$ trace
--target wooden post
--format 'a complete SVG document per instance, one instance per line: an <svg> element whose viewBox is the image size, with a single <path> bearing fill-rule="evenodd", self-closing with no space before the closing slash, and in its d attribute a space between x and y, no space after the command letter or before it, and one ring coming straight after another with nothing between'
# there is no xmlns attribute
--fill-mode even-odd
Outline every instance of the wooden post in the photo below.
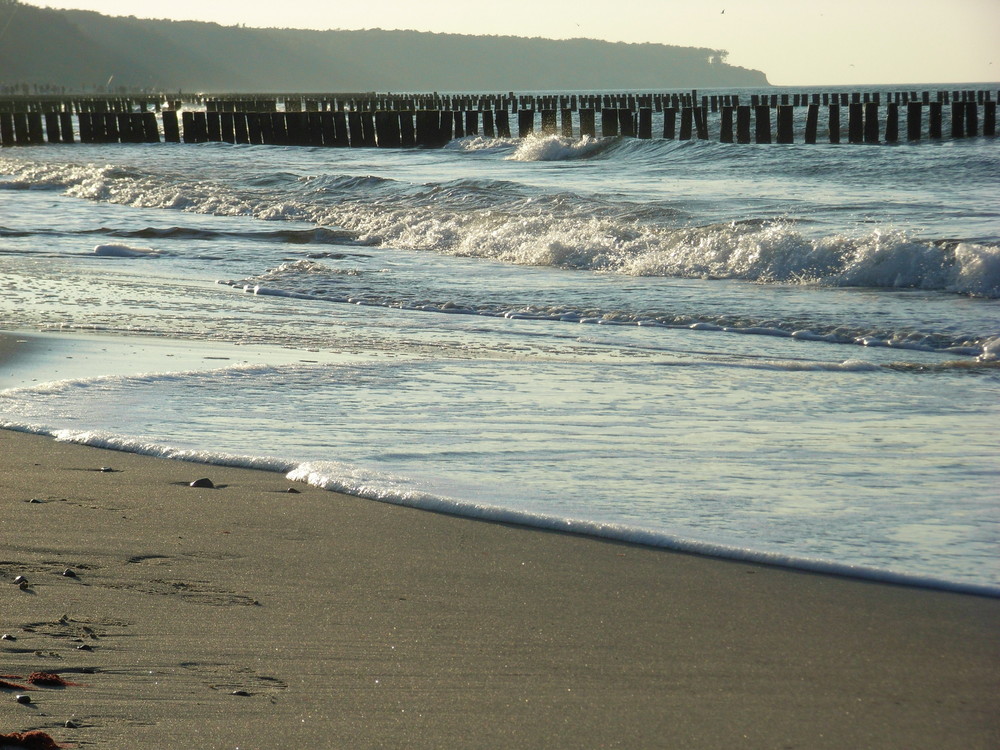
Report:
<svg viewBox="0 0 1000 750"><path fill-rule="evenodd" d="M439 128L438 132L439 138L439 146L444 147L454 136L454 127L455 119L453 110L445 110L440 112L439 117Z"/></svg>
<svg viewBox="0 0 1000 750"><path fill-rule="evenodd" d="M996 116L997 102L988 100L984 102L983 123L983 136L994 137L996 134Z"/></svg>
<svg viewBox="0 0 1000 750"><path fill-rule="evenodd" d="M470 110L465 112L465 132L467 136L479 135L479 114L478 110Z"/></svg>
<svg viewBox="0 0 1000 750"><path fill-rule="evenodd" d="M350 138L347 113L342 110L332 112L335 129L335 138L333 144L338 147L348 147L350 144Z"/></svg>
<svg viewBox="0 0 1000 750"><path fill-rule="evenodd" d="M16 142L15 137L13 113L8 112L0 112L0 146L5 147L9 147L14 146Z"/></svg>
<svg viewBox="0 0 1000 750"><path fill-rule="evenodd" d="M639 111L638 137L641 139L652 139L652 116L653 112L651 108L647 107L643 107Z"/></svg>
<svg viewBox="0 0 1000 750"><path fill-rule="evenodd" d="M170 109L165 109L161 112L164 134L164 138L165 142L180 143L180 133L178 125L177 114L176 110Z"/></svg>
<svg viewBox="0 0 1000 750"><path fill-rule="evenodd" d="M504 139L511 139L511 134L509 120L509 111L505 108L496 111L495 114L497 133L497 137Z"/></svg>
<svg viewBox="0 0 1000 750"><path fill-rule="evenodd" d="M233 131L234 142L238 144L249 144L250 142L247 113L240 111L236 111L232 113Z"/></svg>
<svg viewBox="0 0 1000 750"><path fill-rule="evenodd" d="M616 109L607 108L603 108L601 114L601 129L602 137L616 137L618 134L618 117Z"/></svg>
<svg viewBox="0 0 1000 750"><path fill-rule="evenodd" d="M143 141L147 143L160 143L160 136L155 112L147 111L139 113L139 119L141 123L143 135Z"/></svg>
<svg viewBox="0 0 1000 750"><path fill-rule="evenodd" d="M410 110L398 112L399 127L400 131L400 145L403 147L411 147L416 145L416 141L414 125L414 112Z"/></svg>
<svg viewBox="0 0 1000 750"><path fill-rule="evenodd" d="M381 110L374 113L374 125L376 133L377 145L380 148L400 148L402 144L401 133L399 125L399 112Z"/></svg>
<svg viewBox="0 0 1000 750"><path fill-rule="evenodd" d="M21 112L14 112L13 116L14 140L17 145L29 145L27 113Z"/></svg>
<svg viewBox="0 0 1000 750"><path fill-rule="evenodd" d="M574 137L573 122L573 109L565 107L561 109L561 136L567 139L571 139Z"/></svg>
<svg viewBox="0 0 1000 750"><path fill-rule="evenodd" d="M74 143L75 141L73 129L72 114L70 111L64 111L59 113L61 127L62 143Z"/></svg>
<svg viewBox="0 0 1000 750"><path fill-rule="evenodd" d="M872 101L864 104L864 143L879 143L879 122L878 117L879 109L879 105L877 101Z"/></svg>
<svg viewBox="0 0 1000 750"><path fill-rule="evenodd" d="M742 144L749 144L751 141L751 107L748 105L741 105L737 107L736 114L737 136L737 143Z"/></svg>
<svg viewBox="0 0 1000 750"><path fill-rule="evenodd" d="M495 117L493 109L486 109L482 113L484 137L492 139L496 137Z"/></svg>
<svg viewBox="0 0 1000 750"><path fill-rule="evenodd" d="M83 143L91 143L95 142L93 121L93 115L89 112L80 111L78 114L78 123L80 134L80 141Z"/></svg>
<svg viewBox="0 0 1000 750"><path fill-rule="evenodd" d="M692 138L693 126L693 108L689 106L683 106L681 109L680 127L679 140L689 140Z"/></svg>
<svg viewBox="0 0 1000 750"><path fill-rule="evenodd" d="M439 145L439 126L440 118L438 112L433 110L419 110L416 114L416 141L418 146L423 147L437 147Z"/></svg>
<svg viewBox="0 0 1000 750"><path fill-rule="evenodd" d="M364 140L363 127L361 119L361 113L358 111L352 111L348 113L348 128L349 132L350 146L355 147L360 147Z"/></svg>
<svg viewBox="0 0 1000 750"><path fill-rule="evenodd" d="M634 118L634 114L632 110L627 108L618 110L620 133L624 137L634 138L636 134Z"/></svg>
<svg viewBox="0 0 1000 750"><path fill-rule="evenodd" d="M859 143L863 142L864 136L864 114L863 105L859 102L852 102L849 106L848 139L849 143Z"/></svg>
<svg viewBox="0 0 1000 750"><path fill-rule="evenodd" d="M208 141L213 142L222 142L221 121L221 113L216 110L205 112L207 122L208 136Z"/></svg>
<svg viewBox="0 0 1000 750"><path fill-rule="evenodd" d="M794 110L792 105L782 104L777 108L777 143L782 144L790 144L794 142L794 131L793 127L794 117Z"/></svg>
<svg viewBox="0 0 1000 750"><path fill-rule="evenodd" d="M692 111L695 129L698 139L703 140L708 140L707 122L707 118L704 107L694 106Z"/></svg>
<svg viewBox="0 0 1000 750"><path fill-rule="evenodd" d="M557 112L553 109L543 109L541 112L541 131L543 135L554 135L557 131Z"/></svg>
<svg viewBox="0 0 1000 750"><path fill-rule="evenodd" d="M831 144L839 144L841 141L840 104L831 104L829 107L829 140Z"/></svg>
<svg viewBox="0 0 1000 750"><path fill-rule="evenodd" d="M942 120L942 103L939 101L929 103L929 130L928 137L932 139L940 139L943 133Z"/></svg>
<svg viewBox="0 0 1000 750"><path fill-rule="evenodd" d="M27 117L28 121L28 143L32 145L39 145L45 143L45 136L43 122L43 117L41 112L30 112Z"/></svg>
<svg viewBox="0 0 1000 750"><path fill-rule="evenodd" d="M819 104L812 103L807 105L807 114L805 136L805 144L815 144L817 140Z"/></svg>
<svg viewBox="0 0 1000 750"><path fill-rule="evenodd" d="M453 131L452 132L455 138L463 138L465 135L464 123L461 111L454 111L451 115Z"/></svg>
<svg viewBox="0 0 1000 750"><path fill-rule="evenodd" d="M966 109L964 103L958 102L953 102L951 106L952 111L951 134L951 138L963 138L965 135L965 117Z"/></svg>
<svg viewBox="0 0 1000 750"><path fill-rule="evenodd" d="M322 146L333 147L336 143L336 129L333 112L322 108L317 114L318 118L318 127Z"/></svg>
<svg viewBox="0 0 1000 750"><path fill-rule="evenodd" d="M273 121L272 117L273 113L269 111L265 111L256 113L259 130L260 144L265 145L274 145L276 141L274 133Z"/></svg>
<svg viewBox="0 0 1000 750"><path fill-rule="evenodd" d="M48 112L44 115L47 138L49 143L55 143L60 142L61 138L60 127L60 123L58 113L54 112Z"/></svg>
<svg viewBox="0 0 1000 750"><path fill-rule="evenodd" d="M772 141L771 124L771 107L767 105L759 105L755 110L755 141L759 144L770 144Z"/></svg>
<svg viewBox="0 0 1000 750"><path fill-rule="evenodd" d="M283 146L288 145L288 139L287 126L284 112L271 111L261 116L269 121L269 130L264 130L264 133L270 137L269 144Z"/></svg>
<svg viewBox="0 0 1000 750"><path fill-rule="evenodd" d="M720 142L727 143L734 143L733 122L733 107L728 105L722 105L720 112Z"/></svg>
<svg viewBox="0 0 1000 750"><path fill-rule="evenodd" d="M264 143L263 124L264 117L258 111L246 112L246 119L248 135L248 142L252 145L259 145Z"/></svg>
<svg viewBox="0 0 1000 750"><path fill-rule="evenodd" d="M105 112L103 116L104 128L102 142L109 143L118 143L121 139L121 131L118 118L116 112Z"/></svg>
<svg viewBox="0 0 1000 750"><path fill-rule="evenodd" d="M580 129L581 138L587 137L596 138L596 114L594 108L583 108L579 109Z"/></svg>
<svg viewBox="0 0 1000 750"><path fill-rule="evenodd" d="M898 141L899 123L899 105L895 102L890 102L886 105L887 109L885 136L885 142L890 143L894 143Z"/></svg>
<svg viewBox="0 0 1000 750"><path fill-rule="evenodd" d="M978 106L975 100L971 100L965 103L965 119L966 129L965 133L967 137L976 137L978 134Z"/></svg>
<svg viewBox="0 0 1000 750"><path fill-rule="evenodd" d="M535 111L531 109L518 110L518 138L522 139L531 135L534 131L534 121Z"/></svg>
<svg viewBox="0 0 1000 750"><path fill-rule="evenodd" d="M918 101L909 101L907 105L907 139L910 141L918 141L921 137L922 124L921 122L923 105Z"/></svg>
<svg viewBox="0 0 1000 750"><path fill-rule="evenodd" d="M220 114L220 140L229 143L236 143L234 114L230 111L225 111Z"/></svg>
<svg viewBox="0 0 1000 750"><path fill-rule="evenodd" d="M284 122L288 138L287 143L294 146L306 146L309 142L309 136L307 118L307 113L301 111L301 107L297 108L293 107L293 111L285 111Z"/></svg>

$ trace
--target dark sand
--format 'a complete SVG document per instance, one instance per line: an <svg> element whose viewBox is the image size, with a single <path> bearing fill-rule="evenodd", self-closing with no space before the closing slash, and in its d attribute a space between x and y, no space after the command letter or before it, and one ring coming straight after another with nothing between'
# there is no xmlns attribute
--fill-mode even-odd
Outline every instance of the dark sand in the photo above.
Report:
<svg viewBox="0 0 1000 750"><path fill-rule="evenodd" d="M284 493L290 483L278 474L169 461L55 442L49 438L0 430L0 630L17 639L0 641L0 673L57 672L80 686L33 690L31 705L16 704L14 691L0 690L0 732L45 729L59 741L106 748L838 748L995 748L1000 746L1000 600L857 581L458 518L357 499L297 484L300 494ZM205 475L222 488L197 490L184 484ZM27 591L12 583L17 574L29 579Z"/></svg>

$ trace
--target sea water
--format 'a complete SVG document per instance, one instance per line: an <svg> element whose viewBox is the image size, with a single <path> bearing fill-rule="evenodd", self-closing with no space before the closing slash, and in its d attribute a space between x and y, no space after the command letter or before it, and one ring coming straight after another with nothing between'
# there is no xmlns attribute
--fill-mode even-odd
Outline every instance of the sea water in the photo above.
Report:
<svg viewBox="0 0 1000 750"><path fill-rule="evenodd" d="M321 486L384 501L744 559L985 593L1000 594L1000 366L1000 149L995 139L975 138L892 145L751 145L538 136L521 141L470 136L433 150L325 149L214 144L50 145L0 151L0 329L39 332L63 343L46 357L16 361L0 377L0 425L126 450L263 467ZM174 339L193 347L187 357L165 345Z"/></svg>

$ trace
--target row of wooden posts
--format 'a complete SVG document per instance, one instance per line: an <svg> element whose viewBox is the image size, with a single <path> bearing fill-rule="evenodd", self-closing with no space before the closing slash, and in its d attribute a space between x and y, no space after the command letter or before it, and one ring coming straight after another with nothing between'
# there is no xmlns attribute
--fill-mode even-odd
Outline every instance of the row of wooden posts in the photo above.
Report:
<svg viewBox="0 0 1000 750"><path fill-rule="evenodd" d="M806 105L805 121L796 126L796 105L761 103L746 105L721 104L716 112L709 106L652 107L552 108L541 109L495 110L344 110L286 111L174 110L127 112L0 112L0 146L82 142L86 143L225 142L237 144L361 147L440 147L453 138L475 135L504 138L524 138L537 132L568 137L599 136L618 137L708 140L710 119L722 143L793 143L798 130L806 143L828 142L873 143L996 135L996 101L969 99L950 103L915 101L886 103L857 101ZM658 128L654 134L654 111Z"/></svg>
<svg viewBox="0 0 1000 750"><path fill-rule="evenodd" d="M705 109L717 113L722 106L786 106L803 107L813 104L847 106L851 104L908 104L912 102L948 104L973 101L981 105L994 99L994 92L990 90L865 92L781 93L742 95L736 93L703 95L695 91L681 93L523 94L379 94L375 93L318 95L314 94L251 95L167 94L136 97L108 96L67 97L63 96L13 96L0 98L0 112L136 112L189 109L212 111L250 112L345 111L410 111L427 110L450 111L490 111L507 110L513 114L521 110L638 109L649 108L659 113L666 108L694 107L700 104Z"/></svg>

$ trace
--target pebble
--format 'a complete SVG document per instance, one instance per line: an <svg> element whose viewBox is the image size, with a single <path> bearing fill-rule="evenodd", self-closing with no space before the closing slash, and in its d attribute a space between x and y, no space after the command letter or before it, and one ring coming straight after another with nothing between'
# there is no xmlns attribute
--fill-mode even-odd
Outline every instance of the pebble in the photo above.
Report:
<svg viewBox="0 0 1000 750"><path fill-rule="evenodd" d="M87 651L91 651L94 649L88 644L83 644L78 646L77 645L77 650Z"/></svg>
<svg viewBox="0 0 1000 750"><path fill-rule="evenodd" d="M15 636L11 634L7 633L3 633L5 634L0 635L0 640L13 641L17 640Z"/></svg>
<svg viewBox="0 0 1000 750"><path fill-rule="evenodd" d="M14 578L13 582L16 584L26 583L27 579L22 575L19 575Z"/></svg>
<svg viewBox="0 0 1000 750"><path fill-rule="evenodd" d="M32 498L26 501L26 502L30 504L40 504L44 502L42 499L36 498Z"/></svg>
<svg viewBox="0 0 1000 750"><path fill-rule="evenodd" d="M75 578L78 576L73 569L67 568L62 572L62 576L66 577Z"/></svg>
<svg viewBox="0 0 1000 750"><path fill-rule="evenodd" d="M231 695L238 696L248 696L252 695L247 691L243 690L236 690L232 691Z"/></svg>
<svg viewBox="0 0 1000 750"><path fill-rule="evenodd" d="M66 728L75 729L81 726L76 722L72 720L68 720L62 725Z"/></svg>
<svg viewBox="0 0 1000 750"><path fill-rule="evenodd" d="M194 481L189 484L190 487L203 488L215 488L214 483L210 479L206 478L202 478Z"/></svg>
<svg viewBox="0 0 1000 750"><path fill-rule="evenodd" d="M15 696L16 703L25 704L29 704L32 702L31 697L25 694L19 694Z"/></svg>
<svg viewBox="0 0 1000 750"><path fill-rule="evenodd" d="M285 493L294 494L300 494L300 491L295 488L288 488Z"/></svg>
<svg viewBox="0 0 1000 750"><path fill-rule="evenodd" d="M109 473L117 471L111 467L103 466L99 468L99 471L103 473Z"/></svg>

